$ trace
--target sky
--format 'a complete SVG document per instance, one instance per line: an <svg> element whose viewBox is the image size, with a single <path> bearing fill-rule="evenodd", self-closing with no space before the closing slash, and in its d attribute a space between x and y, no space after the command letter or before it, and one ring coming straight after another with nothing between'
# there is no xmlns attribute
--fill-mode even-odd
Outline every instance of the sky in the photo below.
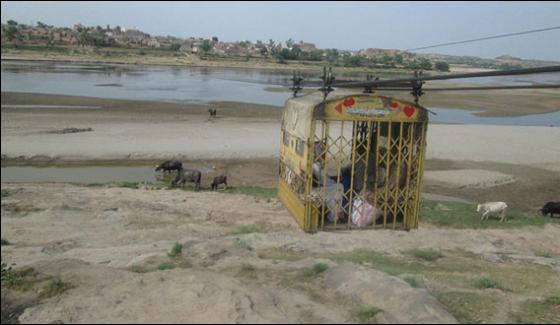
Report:
<svg viewBox="0 0 560 325"><path fill-rule="evenodd" d="M284 41L290 38L314 43L320 48L335 48L347 50L374 48L408 49L442 43L542 28L560 26L560 2L331 2L78 2L22 2L1 1L1 23L11 19L24 24L34 24L38 21L55 26L72 26L77 23L89 26L106 25L130 28L134 27L153 35L209 38L215 36L224 41L249 40L269 40ZM490 58L505 54L523 58L560 61L560 29L546 32L425 50L420 52L459 55L468 55Z"/></svg>

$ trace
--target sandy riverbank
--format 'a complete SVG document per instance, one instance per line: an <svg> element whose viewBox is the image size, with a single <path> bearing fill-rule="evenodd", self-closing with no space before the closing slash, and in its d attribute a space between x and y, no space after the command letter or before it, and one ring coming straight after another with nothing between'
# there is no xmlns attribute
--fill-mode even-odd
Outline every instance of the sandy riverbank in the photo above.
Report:
<svg viewBox="0 0 560 325"><path fill-rule="evenodd" d="M2 93L2 155L13 157L23 156L27 157L42 156L67 160L118 159L129 159L150 160L176 156L191 159L275 158L279 151L280 113L278 108L252 104L236 103L212 103L218 110L218 118L210 119L207 114L208 104L181 104L101 99L65 96L13 93ZM560 128L475 125L436 125L430 125L428 137L428 159L485 161L526 165L559 171L560 151L556 145L560 135ZM54 131L70 128L92 128L91 132L68 134L59 134ZM100 107L95 109L59 107L40 107L41 104L56 105L82 105ZM39 105L34 107L9 105Z"/></svg>

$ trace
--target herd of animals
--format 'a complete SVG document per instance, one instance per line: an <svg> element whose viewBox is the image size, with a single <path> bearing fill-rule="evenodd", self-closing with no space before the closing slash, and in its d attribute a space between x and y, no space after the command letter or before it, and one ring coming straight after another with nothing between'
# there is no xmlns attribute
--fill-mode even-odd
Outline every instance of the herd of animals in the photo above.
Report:
<svg viewBox="0 0 560 325"><path fill-rule="evenodd" d="M193 169L184 169L182 162L175 160L170 160L164 162L157 166L156 171L170 172L174 171L178 172L175 178L171 183L172 186L181 185L183 188L187 182L191 182L195 184L195 190L199 190L200 188L202 174L199 170ZM487 202L482 204L477 204L477 212L482 214L481 220L487 220L490 215L497 215L500 219L501 222L507 221L506 210L508 206L505 202ZM539 210L543 216L550 215L551 218L556 214L560 215L560 202L548 202ZM210 188L213 190L217 190L219 185L223 184L226 190L228 187L226 175L219 175L214 178Z"/></svg>
<svg viewBox="0 0 560 325"><path fill-rule="evenodd" d="M183 188L187 182L191 182L195 184L195 190L199 190L201 182L202 174L199 170L193 169L184 169L183 164L179 161L173 160L169 160L164 162L157 166L155 170L156 172L161 171L170 173L176 170L177 174L171 184L173 186L181 185ZM226 175L215 176L211 185L212 190L217 190L219 185L223 184L226 190L228 188L227 179Z"/></svg>

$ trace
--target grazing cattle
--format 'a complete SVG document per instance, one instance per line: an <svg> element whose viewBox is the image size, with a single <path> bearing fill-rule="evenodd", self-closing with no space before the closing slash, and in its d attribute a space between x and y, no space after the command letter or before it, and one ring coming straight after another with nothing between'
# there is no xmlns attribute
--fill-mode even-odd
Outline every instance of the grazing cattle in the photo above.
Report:
<svg viewBox="0 0 560 325"><path fill-rule="evenodd" d="M201 177L201 172L197 170L179 170L176 177L172 182L173 187L174 186L180 183L182 187L184 187L186 182L194 182L195 184L195 190L199 190L200 189Z"/></svg>
<svg viewBox="0 0 560 325"><path fill-rule="evenodd" d="M489 214L493 213L500 216L501 223L502 221L503 223L506 219L506 214L507 204L504 202L486 202L488 203L479 204L477 207L477 212L482 212L482 214L481 221L485 219L487 220Z"/></svg>
<svg viewBox="0 0 560 325"><path fill-rule="evenodd" d="M162 163L155 169L156 172L162 170L165 172L170 172L174 170L178 171L182 170L183 167L181 162L179 161L174 160L170 160Z"/></svg>
<svg viewBox="0 0 560 325"><path fill-rule="evenodd" d="M226 190L228 187L227 180L227 176L223 175L221 175L214 178L212 183L211 186L212 190L217 190L219 184L224 184Z"/></svg>
<svg viewBox="0 0 560 325"><path fill-rule="evenodd" d="M555 213L556 214L560 214L560 202L547 202L540 211L541 211L542 215L545 216L549 214L550 214L550 217L553 217Z"/></svg>
<svg viewBox="0 0 560 325"><path fill-rule="evenodd" d="M216 117L217 113L217 109L213 108L209 108L208 110L210 117Z"/></svg>

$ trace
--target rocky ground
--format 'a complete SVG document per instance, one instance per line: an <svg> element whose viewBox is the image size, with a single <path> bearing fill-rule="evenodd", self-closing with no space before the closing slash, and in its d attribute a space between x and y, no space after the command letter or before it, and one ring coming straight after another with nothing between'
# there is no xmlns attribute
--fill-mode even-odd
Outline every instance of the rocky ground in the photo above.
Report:
<svg viewBox="0 0 560 325"><path fill-rule="evenodd" d="M557 323L560 318L560 245L560 224L552 223L539 227L472 229L437 228L425 222L412 232L382 231L325 232L312 235L303 233L275 198L216 192L196 192L150 188L92 187L61 184L2 184L2 236L10 245L2 245L2 262L15 263L12 280L2 280L2 317L27 323L63 322L68 323L151 322L187 323L214 322L241 323L301 323L396 322L400 323L511 322L528 321ZM443 202L437 209L448 209Z"/></svg>

